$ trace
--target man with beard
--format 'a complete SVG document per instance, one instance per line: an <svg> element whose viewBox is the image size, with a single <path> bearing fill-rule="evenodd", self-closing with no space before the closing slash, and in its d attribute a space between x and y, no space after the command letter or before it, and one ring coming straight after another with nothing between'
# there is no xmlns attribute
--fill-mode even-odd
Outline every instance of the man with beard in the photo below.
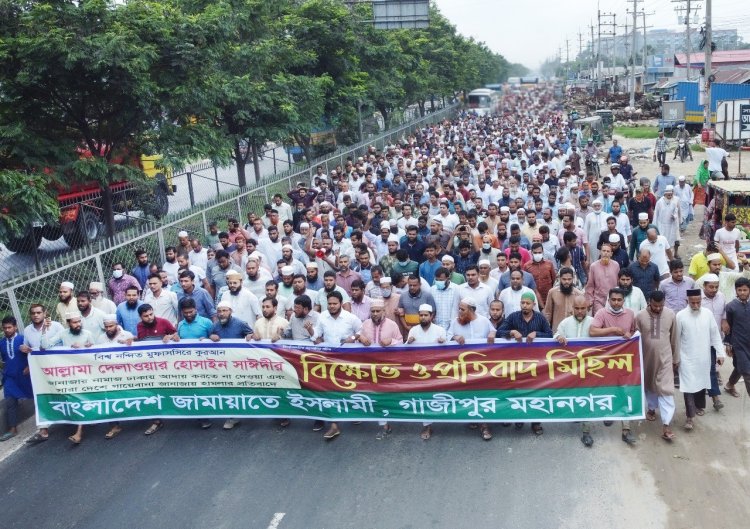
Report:
<svg viewBox="0 0 750 529"><path fill-rule="evenodd" d="M536 287L536 291L539 295L541 305L546 304L546 300L549 292L556 280L556 273L554 267L550 261L545 259L544 248L541 242L534 242L532 245L532 260L523 266L523 270L533 276Z"/></svg>
<svg viewBox="0 0 750 529"><path fill-rule="evenodd" d="M302 274L294 274L292 281L292 291L289 297L293 300L297 297L302 295L306 295L312 299L318 292L311 290L307 288L306 277Z"/></svg>
<svg viewBox="0 0 750 529"><path fill-rule="evenodd" d="M245 268L246 276L243 280L243 287L260 299L265 296L265 285L267 281L272 280L271 274L266 270L261 268L258 260L254 258L249 258Z"/></svg>
<svg viewBox="0 0 750 529"><path fill-rule="evenodd" d="M449 271L449 278L452 284L456 285L460 285L465 283L465 277L461 274L455 271L455 261L453 257L449 255L444 255L441 260L442 267Z"/></svg>
<svg viewBox="0 0 750 529"><path fill-rule="evenodd" d="M621 270L618 274L618 287L624 292L624 307L630 309L636 314L645 309L647 305L645 297L641 289L633 285L633 277L632 272L628 269Z"/></svg>
<svg viewBox="0 0 750 529"><path fill-rule="evenodd" d="M672 185L667 185L663 195L658 201L654 210L653 222L656 226L660 235L667 239L669 246L674 247L674 255L677 257L681 238L680 225L685 214L680 208L679 199L674 197L674 189Z"/></svg>
<svg viewBox="0 0 750 529"><path fill-rule="evenodd" d="M352 282L350 291L351 293L351 312L361 320L364 321L371 315L371 305L373 300L368 296L365 295L365 285L363 281L358 279Z"/></svg>
<svg viewBox="0 0 750 529"><path fill-rule="evenodd" d="M148 256L146 251L142 249L138 249L135 253L136 260L137 262L135 266L132 270L132 274L138 282L142 291L145 287L147 279L150 274L150 265L148 260Z"/></svg>
<svg viewBox="0 0 750 529"><path fill-rule="evenodd" d="M679 366L679 388L684 397L687 418L684 428L689 431L694 427L694 419L696 415L702 416L706 405L705 390L711 387L711 348L715 349L717 356L716 362L721 366L726 356L720 331L713 314L709 309L702 307L702 293L700 289L687 290L688 306L677 313L676 319L678 324L680 361ZM729 306L727 312L727 320L730 321Z"/></svg>
<svg viewBox="0 0 750 529"><path fill-rule="evenodd" d="M520 304L520 310L512 312L508 311L508 315L503 323L497 331L497 336L508 339L512 339L519 343L523 341L530 344L537 338L552 338L553 334L550 325L543 315L536 310L537 302L535 294L528 290L521 295ZM543 429L540 423L531 423L531 428L533 433L538 436L543 434Z"/></svg>
<svg viewBox="0 0 750 529"><path fill-rule="evenodd" d="M676 437L669 427L675 411L673 373L680 363L679 337L677 320L674 312L665 306L665 294L660 291L652 291L647 308L639 312L636 317L636 327L641 334L645 394L648 408L646 419L652 422L656 420L656 410L658 406L663 427L662 439L670 442Z"/></svg>
<svg viewBox="0 0 750 529"><path fill-rule="evenodd" d="M277 298L265 297L262 302L261 307L263 317L258 319L255 323L252 339L257 340L268 340L275 342L282 338L284 332L289 326L289 321L278 315L277 316L278 302Z"/></svg>
<svg viewBox="0 0 750 529"><path fill-rule="evenodd" d="M494 339L496 331L487 317L482 315L477 312L477 305L473 298L465 297L460 300L459 304L457 317L452 320L447 333L448 337L461 345L465 344L466 340L485 340L491 343Z"/></svg>
<svg viewBox="0 0 750 529"><path fill-rule="evenodd" d="M215 319L216 313L214 303L207 291L201 288L195 287L195 274L191 271L187 270L180 273L179 279L180 289L177 293L178 299L178 303L184 299L193 299L200 315L206 318Z"/></svg>
<svg viewBox="0 0 750 529"><path fill-rule="evenodd" d="M175 247L170 246L165 249L165 261L162 266L162 270L168 273L170 283L177 283L178 279L179 268L179 264L177 262L177 255Z"/></svg>
<svg viewBox="0 0 750 529"><path fill-rule="evenodd" d="M116 309L116 305L104 295L104 287L103 283L94 281L89 284L89 289L88 289L91 299L91 305L106 314L114 313Z"/></svg>
<svg viewBox="0 0 750 529"><path fill-rule="evenodd" d="M125 300L118 305L116 312L118 319L118 324L133 335L137 334L137 325L140 320L137 310L139 306L143 304L139 299L139 289L135 286L130 286L125 292Z"/></svg>
<svg viewBox="0 0 750 529"><path fill-rule="evenodd" d="M314 331L314 328L318 321L320 314L312 310L312 303L311 298L307 295L303 294L296 297L294 301L293 315L286 330L285 330L282 338L303 341L310 341Z"/></svg>
<svg viewBox="0 0 750 529"><path fill-rule="evenodd" d="M249 253L246 246L246 240L244 236L238 235L235 241L235 249L229 253L230 259L236 266L241 267L245 267L247 263L249 257Z"/></svg>
<svg viewBox="0 0 750 529"><path fill-rule="evenodd" d="M741 276L734 284L735 292L737 297L728 303L726 309L726 318L728 326L727 341L729 345L733 363L733 370L724 389L731 395L737 399L740 395L735 386L742 376L747 391L750 395L750 319L748 309L748 299L750 299L750 280Z"/></svg>
<svg viewBox="0 0 750 529"><path fill-rule="evenodd" d="M337 291L327 292L327 310L323 312L314 328L313 341L316 344L324 343L330 346L337 347L343 344L357 342L361 331L362 323L356 316L342 309L343 297L341 293ZM341 434L336 422L332 422L328 430L324 435L324 440L332 440Z"/></svg>
<svg viewBox="0 0 750 529"><path fill-rule="evenodd" d="M569 339L584 339L590 337L590 328L593 318L588 314L589 308L589 303L581 293L573 297L572 308L572 314L563 319L559 324L553 338L557 340L562 346L567 346ZM587 447L591 447L595 441L591 435L590 423L587 420L582 423L582 433L581 442Z"/></svg>
<svg viewBox="0 0 750 529"><path fill-rule="evenodd" d="M82 328L82 320L81 315L77 310L65 313L65 318L68 328L58 335L56 343L49 339L46 334L42 336L41 344L44 349L48 349L59 345L65 347L76 349L84 347L92 347L94 340L90 332ZM75 433L67 438L73 445L79 445L82 440L83 425L78 425Z"/></svg>
<svg viewBox="0 0 750 529"><path fill-rule="evenodd" d="M281 266L281 261L279 264L280 268L279 273L280 282L278 284L278 293L281 297L288 298L292 297L293 290L294 268L287 265Z"/></svg>
<svg viewBox="0 0 750 529"><path fill-rule="evenodd" d="M521 270L512 270L510 273L510 286L503 289L500 293L499 299L503 302L507 315L520 310L520 302L523 294L528 293L534 294L533 290L523 284L523 276Z"/></svg>
<svg viewBox="0 0 750 529"><path fill-rule="evenodd" d="M317 291L321 290L324 286L322 278L319 275L319 269L317 263L311 262L306 264L306 284L308 290L317 292Z"/></svg>
<svg viewBox="0 0 750 529"><path fill-rule="evenodd" d="M587 298L592 306L592 315L596 315L599 310L603 308L606 303L609 291L617 286L618 282L619 265L611 259L612 252L610 244L606 244L601 247L601 258L590 265L588 280L585 287L585 293Z"/></svg>
<svg viewBox="0 0 750 529"><path fill-rule="evenodd" d="M77 308L82 317L82 328L90 332L95 342L97 342L103 333L103 321L104 313L92 306L90 296L88 291L81 291L76 296Z"/></svg>
<svg viewBox="0 0 750 529"><path fill-rule="evenodd" d="M121 262L117 262L112 265L112 276L107 285L108 290L110 297L116 305L118 305L125 301L125 292L131 287L135 287L140 294L141 289L140 285L134 277L125 273L123 265Z"/></svg>
<svg viewBox="0 0 750 529"><path fill-rule="evenodd" d="M148 289L144 296L144 302L152 306L156 316L167 320L173 325L177 325L177 310L178 304L177 293L163 288L163 285L159 274L151 274L148 279L147 283Z"/></svg>
<svg viewBox="0 0 750 529"><path fill-rule="evenodd" d="M618 288L612 288L608 294L608 303L604 308L596 313L590 327L590 333L592 337L620 337L625 340L630 339L635 331L635 315L631 310L623 307L624 303L624 292ZM636 444L636 439L632 433L629 421L622 421L622 433L621 437L623 442L631 446ZM612 421L605 421L605 426L610 426Z"/></svg>
<svg viewBox="0 0 750 529"><path fill-rule="evenodd" d="M445 343L447 338L446 329L433 323L433 307L428 304L423 304L418 308L419 320L419 324L412 327L409 331L407 341L408 344L426 344L433 345L436 343L441 344ZM420 435L423 440L429 440L432 435L431 422L423 422L423 429Z"/></svg>
<svg viewBox="0 0 750 529"><path fill-rule="evenodd" d="M494 300L495 290L480 281L479 270L476 265L472 265L466 268L465 275L467 282L458 287L458 293L461 298L473 299L477 314L486 317L489 313L489 308L490 302Z"/></svg>
<svg viewBox="0 0 750 529"><path fill-rule="evenodd" d="M208 276L211 298L215 300L219 299L227 286L226 279L226 274L230 271L235 271L241 273L241 269L232 262L227 252L223 250L216 251L215 261L216 265L211 268Z"/></svg>
<svg viewBox="0 0 750 529"><path fill-rule="evenodd" d="M728 328L726 317L726 298L719 290L719 277L714 274L708 274L702 278L703 285L702 306L712 312L721 333L725 335ZM711 352L711 387L708 391L708 395L712 397L714 410L718 411L724 407L719 397L721 394L716 366L716 361L717 355L716 351L712 347Z"/></svg>
<svg viewBox="0 0 750 529"><path fill-rule="evenodd" d="M653 290L658 290L660 279L660 274L658 266L651 262L651 252L647 249L644 249L639 252L638 260L630 263L629 270L632 275L632 282L635 287L639 288L645 297L648 297Z"/></svg>
<svg viewBox="0 0 750 529"><path fill-rule="evenodd" d="M65 316L68 312L73 312L77 310L76 304L76 300L73 295L74 289L74 284L66 281L61 283L59 288L58 295L59 301L56 306L56 312L59 320L63 326L67 328L67 324Z"/></svg>
<svg viewBox="0 0 750 529"><path fill-rule="evenodd" d="M559 271L559 284L550 289L543 311L543 314L550 324L552 331L556 332L560 323L566 318L570 317L573 313L574 304L576 296L582 296L583 292L575 287L575 272L572 268L564 267Z"/></svg>
<svg viewBox="0 0 750 529"><path fill-rule="evenodd" d="M284 244L282 247L282 258L279 260L284 262L284 266L292 266L294 274L305 274L305 266L298 260L294 258L294 247L290 244Z"/></svg>
<svg viewBox="0 0 750 529"><path fill-rule="evenodd" d="M435 309L436 305L431 293L427 291L423 291L421 285L421 279L416 275L412 274L407 278L408 291L400 297L398 314L400 318L400 322L403 328L408 330L419 322L418 313L418 307L425 303L429 304Z"/></svg>
<svg viewBox="0 0 750 529"><path fill-rule="evenodd" d="M179 341L179 337L175 326L168 320L156 316L152 306L144 303L138 307L138 313L140 320L137 325L137 338L139 341L160 339L164 344L170 341Z"/></svg>
<svg viewBox="0 0 750 529"><path fill-rule="evenodd" d="M118 344L123 345L131 345L135 337L130 333L119 326L117 322L117 316L114 314L106 314L103 318L103 329L104 331L97 342L97 345L114 345Z"/></svg>
<svg viewBox="0 0 750 529"><path fill-rule="evenodd" d="M632 262L636 259L641 243L648 238L648 232L651 228L656 229L656 225L649 223L649 217L647 213L639 213L636 226L633 228L629 248L629 257Z"/></svg>
<svg viewBox="0 0 750 529"><path fill-rule="evenodd" d="M324 273L323 282L323 288L319 290L315 302L315 310L322 313L327 310L327 298L330 293L336 291L342 295L343 303L343 307L346 312L351 310L350 298L344 289L337 285L336 284L336 274L332 271L328 271Z"/></svg>
<svg viewBox="0 0 750 529"><path fill-rule="evenodd" d="M686 294L687 290L696 288L695 282L692 278L684 276L684 265L680 259L674 259L669 262L670 277L661 281L659 288L665 295L665 302L667 307L676 313L687 306Z"/></svg>

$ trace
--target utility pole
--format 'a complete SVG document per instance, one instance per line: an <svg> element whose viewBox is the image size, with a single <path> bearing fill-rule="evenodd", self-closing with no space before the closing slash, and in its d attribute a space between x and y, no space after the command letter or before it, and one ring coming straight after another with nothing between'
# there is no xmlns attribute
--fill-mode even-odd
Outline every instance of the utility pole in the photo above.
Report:
<svg viewBox="0 0 750 529"><path fill-rule="evenodd" d="M594 80L593 79L594 75L594 63L595 59L594 48L594 26L592 21L590 24L590 32L591 36L590 47L590 59L589 63L590 71L590 79Z"/></svg>
<svg viewBox="0 0 750 529"><path fill-rule="evenodd" d="M701 6L696 4L691 0L672 0L672 3L679 4L686 3L685 7L680 6L675 8L675 11L679 14L685 12L686 36L686 65L687 69L686 78L689 82L691 79L691 57L692 45L690 23L690 19L693 11L697 12Z"/></svg>
<svg viewBox="0 0 750 529"><path fill-rule="evenodd" d="M578 68L577 77L580 81L582 67L583 63L583 54L582 33L579 27L578 36L579 43L578 64Z"/></svg>
<svg viewBox="0 0 750 529"><path fill-rule="evenodd" d="M598 28L597 49L596 57L597 79L597 87L601 89L601 65L600 61L601 49L601 24L602 26L601 20L602 14L600 10L598 10L598 18L597 24Z"/></svg>
<svg viewBox="0 0 750 529"><path fill-rule="evenodd" d="M706 0L706 14L705 37L706 40L704 50L705 54L704 63L705 96L704 105L704 129L711 129L711 99L712 69L712 0Z"/></svg>
<svg viewBox="0 0 750 529"><path fill-rule="evenodd" d="M633 4L633 9L632 14L633 18L632 35L631 65L631 80L629 104L631 108L635 106L635 97L636 77L635 73L636 65L636 38L637 14L638 0L632 0ZM644 72L645 74L645 67Z"/></svg>
<svg viewBox="0 0 750 529"><path fill-rule="evenodd" d="M569 40L567 36L565 40L566 56L566 84L568 83L567 82L570 77L569 72L570 68L569 61Z"/></svg>
<svg viewBox="0 0 750 529"><path fill-rule="evenodd" d="M599 48L601 48L601 36L603 35L612 37L610 53L611 57L611 74L614 82L615 69L614 71L615 63L615 49L616 27L616 14L612 13L603 13L599 10ZM612 29L604 32L600 29L603 26L611 27ZM611 19L611 22L602 22L601 18Z"/></svg>

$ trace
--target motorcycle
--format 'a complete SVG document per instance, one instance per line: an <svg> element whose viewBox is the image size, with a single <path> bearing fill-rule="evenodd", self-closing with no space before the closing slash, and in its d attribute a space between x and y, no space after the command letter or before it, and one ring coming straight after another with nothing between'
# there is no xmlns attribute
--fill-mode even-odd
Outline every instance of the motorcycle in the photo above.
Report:
<svg viewBox="0 0 750 529"><path fill-rule="evenodd" d="M598 157L594 158L595 157L587 157L585 163L587 171L592 171L594 174L597 181L600 177L600 171L599 164L600 166L600 161Z"/></svg>
<svg viewBox="0 0 750 529"><path fill-rule="evenodd" d="M683 164L688 156L688 147L689 149L688 143L685 139L681 138L678 141L678 153L681 161Z"/></svg>

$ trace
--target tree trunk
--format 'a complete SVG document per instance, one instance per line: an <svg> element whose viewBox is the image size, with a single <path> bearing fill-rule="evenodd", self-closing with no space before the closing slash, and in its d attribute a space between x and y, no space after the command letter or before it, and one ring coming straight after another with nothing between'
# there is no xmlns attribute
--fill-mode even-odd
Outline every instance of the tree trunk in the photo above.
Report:
<svg viewBox="0 0 750 529"><path fill-rule="evenodd" d="M425 101L418 101L418 105L420 116L420 117L424 117L425 115Z"/></svg>
<svg viewBox="0 0 750 529"><path fill-rule="evenodd" d="M435 112L435 95L433 94L432 93L430 98L431 106L431 112Z"/></svg>
<svg viewBox="0 0 750 529"><path fill-rule="evenodd" d="M313 159L311 149L310 137L306 135L298 134L294 134L295 139L299 145L302 149L305 157L308 163Z"/></svg>
<svg viewBox="0 0 750 529"><path fill-rule="evenodd" d="M259 157L258 146L254 141L251 144L252 153L251 154L253 161L254 170L255 176L255 180L256 184L260 182L261 178L259 162Z"/></svg>
<svg viewBox="0 0 750 529"><path fill-rule="evenodd" d="M237 170L238 182L239 187L242 188L246 187L246 174L245 167L247 156L243 156L240 147L240 142L235 140L234 151L234 158Z"/></svg>
<svg viewBox="0 0 750 529"><path fill-rule="evenodd" d="M113 203L112 205L113 197L110 186L107 184L100 184L102 210L103 220L105 224L106 234L111 241L114 236L115 232L115 225Z"/></svg>
<svg viewBox="0 0 750 529"><path fill-rule="evenodd" d="M377 105L377 107L383 119L384 126L384 130L388 130L390 125L390 114L386 106L384 105Z"/></svg>

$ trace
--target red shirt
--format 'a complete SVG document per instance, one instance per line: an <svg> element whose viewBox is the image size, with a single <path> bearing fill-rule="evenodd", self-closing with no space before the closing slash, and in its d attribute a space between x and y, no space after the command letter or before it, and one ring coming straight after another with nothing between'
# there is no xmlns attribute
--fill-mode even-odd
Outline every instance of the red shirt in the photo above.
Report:
<svg viewBox="0 0 750 529"><path fill-rule="evenodd" d="M161 338L167 335L171 335L177 332L175 328L168 320L159 317L155 317L155 325L152 327L147 327L141 321L137 325L137 339L140 340L157 338Z"/></svg>

